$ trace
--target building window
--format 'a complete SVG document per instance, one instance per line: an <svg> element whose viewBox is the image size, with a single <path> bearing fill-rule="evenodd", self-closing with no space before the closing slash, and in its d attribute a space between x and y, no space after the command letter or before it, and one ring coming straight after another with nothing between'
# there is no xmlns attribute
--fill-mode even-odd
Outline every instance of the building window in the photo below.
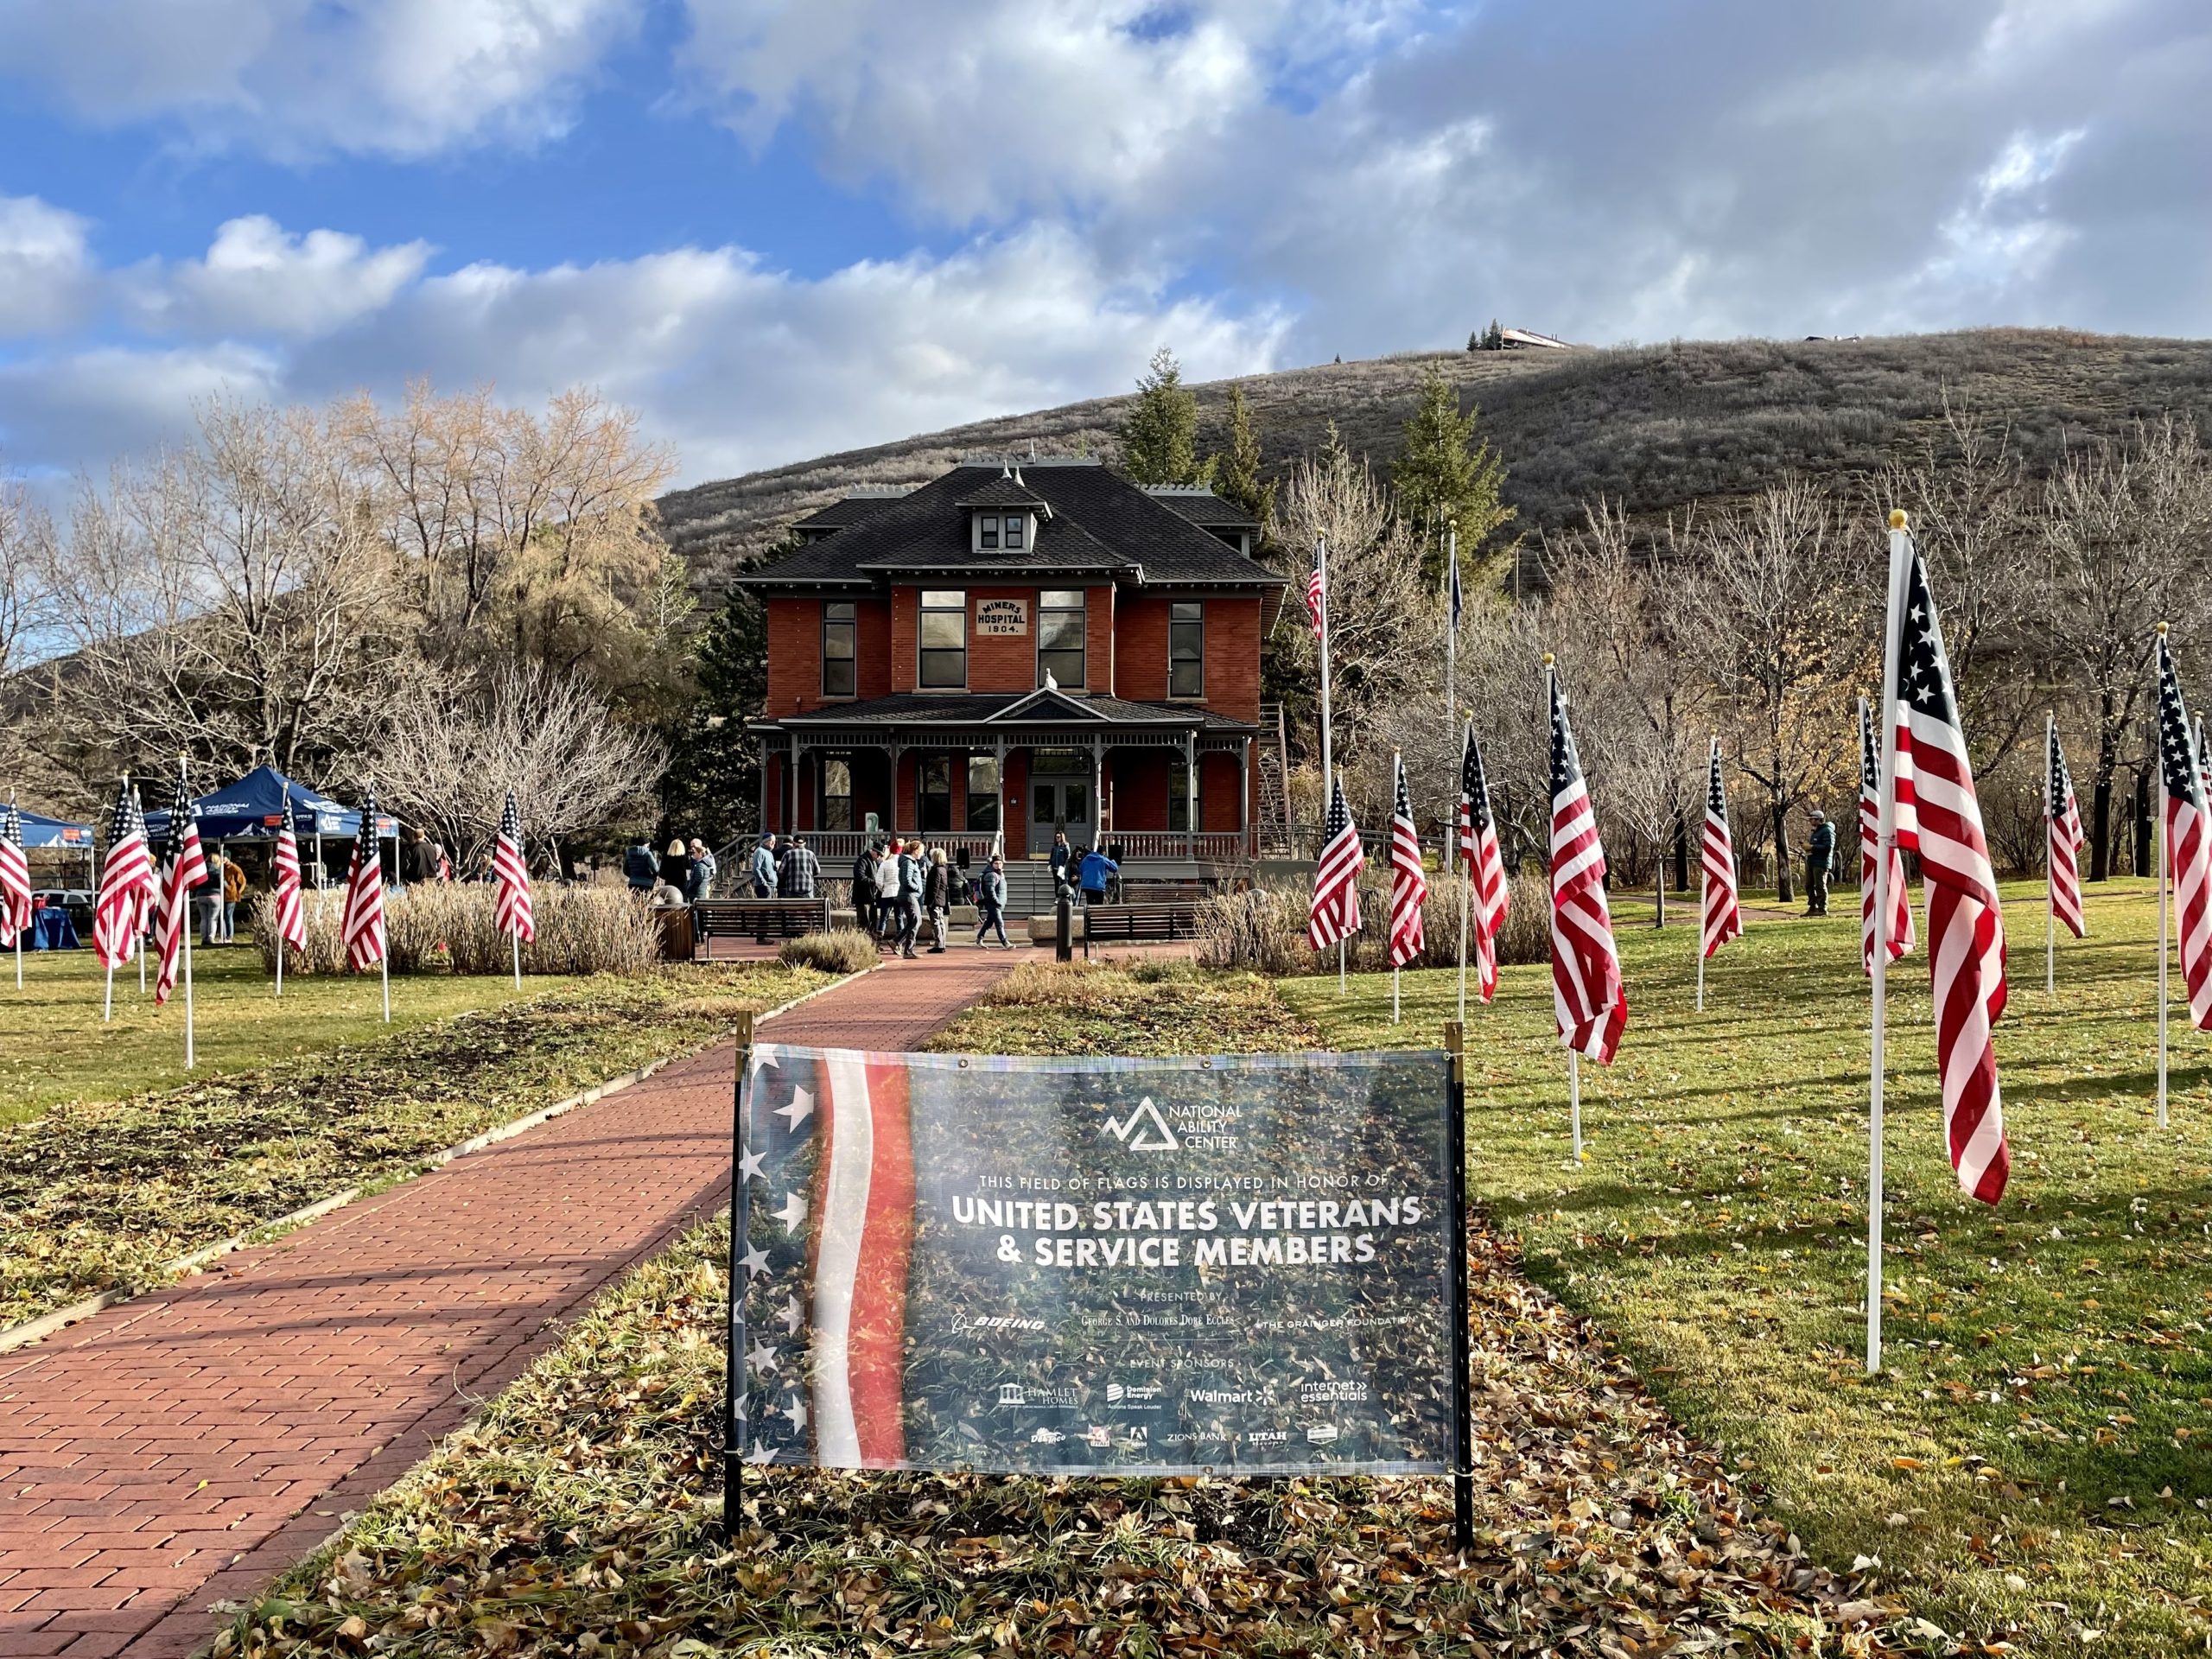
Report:
<svg viewBox="0 0 2212 1659"><path fill-rule="evenodd" d="M1204 604L1197 601L1171 603L1169 609L1169 694L1171 697L1202 697L1205 691L1204 658Z"/></svg>
<svg viewBox="0 0 2212 1659"><path fill-rule="evenodd" d="M951 828L950 760L946 755L923 756L918 763L917 781L919 828L923 833L948 833Z"/></svg>
<svg viewBox="0 0 2212 1659"><path fill-rule="evenodd" d="M1192 828L1190 815L1190 773L1185 757L1178 753L1170 758L1169 770L1167 827L1171 832L1185 832ZM1202 790L1203 769L1200 774Z"/></svg>
<svg viewBox="0 0 2212 1659"><path fill-rule="evenodd" d="M1038 684L1043 685L1048 674L1058 685L1080 688L1085 685L1085 590L1041 590L1039 595Z"/></svg>
<svg viewBox="0 0 2212 1659"><path fill-rule="evenodd" d="M1000 830L999 764L993 755L971 755L967 764L966 826L969 832L991 833Z"/></svg>
<svg viewBox="0 0 2212 1659"><path fill-rule="evenodd" d="M850 697L856 694L857 625L855 602L825 602L823 606L822 643L822 694L829 697Z"/></svg>
<svg viewBox="0 0 2212 1659"><path fill-rule="evenodd" d="M1020 549L1024 546L1025 531L1025 517L1021 515L1007 515L1004 521L1004 545L1009 549Z"/></svg>
<svg viewBox="0 0 2212 1659"><path fill-rule="evenodd" d="M999 544L999 520L995 515L981 515L978 518L978 544L982 549L996 550Z"/></svg>
<svg viewBox="0 0 2212 1659"><path fill-rule="evenodd" d="M821 762L821 810L818 826L824 830L850 830L854 826L850 760L842 756L823 756Z"/></svg>
<svg viewBox="0 0 2212 1659"><path fill-rule="evenodd" d="M924 590L920 596L918 683L922 688L961 689L966 687L966 597L964 590Z"/></svg>

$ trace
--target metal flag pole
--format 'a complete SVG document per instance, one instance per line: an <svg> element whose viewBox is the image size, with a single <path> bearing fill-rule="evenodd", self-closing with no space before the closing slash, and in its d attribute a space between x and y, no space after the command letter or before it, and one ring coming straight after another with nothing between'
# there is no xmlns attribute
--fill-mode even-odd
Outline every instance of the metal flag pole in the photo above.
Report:
<svg viewBox="0 0 2212 1659"><path fill-rule="evenodd" d="M1582 1160L1583 1152L1580 1098L1579 1049L1569 1047L1570 1112L1573 1156L1578 1165ZM1543 652L1545 679L1543 698L1544 717L1548 723L1553 720L1556 700L1555 690L1556 671L1554 653ZM1559 950L1554 931L1554 953ZM1557 904L1555 893L1552 903Z"/></svg>
<svg viewBox="0 0 2212 1659"><path fill-rule="evenodd" d="M2170 926L2168 903L2170 849L2167 830L2168 802L2162 721L2159 727L2158 790L2154 830L2159 926L2157 1007L2157 1080L2156 1124L2162 1130L2168 1126L2168 1026ZM2156 629L2162 643L2168 632L2168 624L2161 620Z"/></svg>
<svg viewBox="0 0 2212 1659"><path fill-rule="evenodd" d="M1319 639L1321 746L1325 790L1341 786L1333 766L1332 747L1329 626L1329 588L1326 571L1325 537L1315 538L1315 570L1319 578ZM1338 939L1340 995L1346 993L1346 944L1341 934ZM1328 811L1325 802L1324 817L1325 826Z"/></svg>
<svg viewBox="0 0 2212 1659"><path fill-rule="evenodd" d="M1870 1375L1880 1372L1882 1362L1882 1325L1884 1166L1884 1107L1889 886L1895 830L1897 661L1901 590L1911 553L1907 514L1899 508L1890 515L1890 561L1883 650L1882 715L1875 879L1876 937L1872 955L1872 992L1866 1368Z"/></svg>
<svg viewBox="0 0 2212 1659"><path fill-rule="evenodd" d="M29 918L28 914L24 918L26 928L16 930L14 944L16 988L21 989L23 982L22 969L22 932L28 929ZM16 824L16 831L19 842L22 837L20 821L16 817L16 799L15 791L11 787L10 806L10 816ZM28 861L26 858L25 868L28 872Z"/></svg>
<svg viewBox="0 0 2212 1659"><path fill-rule="evenodd" d="M2057 828L2054 768L2052 762L2055 742L2055 710L2046 710L2045 790L2046 824L2046 995L2055 995L2055 945L2056 930L2054 853Z"/></svg>
<svg viewBox="0 0 2212 1659"><path fill-rule="evenodd" d="M1468 1304L1467 1227L1465 1182L1464 1022L1450 1021L1446 1026L1446 1046L1449 1057L1449 1093L1446 1127L1446 1183L1452 1230L1448 1259L1451 1274L1447 1306L1452 1321L1452 1476L1454 1550L1464 1557L1473 1547L1472 1436Z"/></svg>
<svg viewBox="0 0 2212 1659"><path fill-rule="evenodd" d="M1698 918L1699 926L1694 929L1697 972L1695 1010L1701 1013L1704 1006L1706 955L1704 944L1705 918L1709 902L1710 873L1705 865L1700 845L1700 901ZM1709 741L1708 776L1709 783L1717 766L1718 749L1718 735L1713 734Z"/></svg>
<svg viewBox="0 0 2212 1659"><path fill-rule="evenodd" d="M133 918L134 925L131 933L131 950L137 961L141 998L146 995L146 921L152 910L149 888L148 903L134 907ZM134 817L143 827L143 807L133 787ZM148 847L149 867L151 868L150 846ZM144 833L142 826L142 839Z"/></svg>
<svg viewBox="0 0 2212 1659"><path fill-rule="evenodd" d="M1456 648L1459 616L1455 600L1459 591L1456 547L1456 519L1448 524L1446 582L1447 621L1446 733L1458 728L1456 712ZM1466 1009L1466 956L1471 887L1465 878L1464 860L1459 857L1455 845L1457 817L1447 830L1442 850L1446 864L1459 867L1459 916L1458 1016L1464 1027ZM1465 748L1462 746L1462 785L1463 789Z"/></svg>
<svg viewBox="0 0 2212 1659"><path fill-rule="evenodd" d="M195 1065L195 1037L190 893L181 890L178 895L179 904L185 907L180 918L182 957L182 976L185 995L185 1068L193 1069ZM183 810L189 813L186 756L179 755L180 782L180 800L188 803ZM188 824L175 832L181 836L189 828Z"/></svg>
<svg viewBox="0 0 2212 1659"><path fill-rule="evenodd" d="M1464 1027L1466 1011L1467 973L1470 912L1471 906L1471 882L1464 849L1458 843L1458 821L1456 815L1452 829L1447 833L1446 852L1457 874L1460 900L1458 955L1458 1010L1459 1024ZM1472 721L1469 719L1463 736L1461 790L1465 791L1466 757L1473 743ZM1471 817L1472 802L1468 801L1465 807Z"/></svg>

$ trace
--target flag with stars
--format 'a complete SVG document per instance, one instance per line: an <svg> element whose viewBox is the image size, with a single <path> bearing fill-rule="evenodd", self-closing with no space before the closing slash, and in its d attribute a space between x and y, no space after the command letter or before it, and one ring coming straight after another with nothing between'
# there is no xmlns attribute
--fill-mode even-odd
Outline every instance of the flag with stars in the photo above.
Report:
<svg viewBox="0 0 2212 1659"><path fill-rule="evenodd" d="M1708 804L1701 853L1704 893L1701 945L1703 955L1710 958L1722 944L1741 935L1742 925L1732 837L1722 775L1719 744L1717 736L1711 740L1709 756Z"/></svg>
<svg viewBox="0 0 2212 1659"><path fill-rule="evenodd" d="M1325 568L1318 556L1315 566L1310 574L1305 590L1305 597L1312 631L1316 641L1326 643L1326 583Z"/></svg>
<svg viewBox="0 0 2212 1659"><path fill-rule="evenodd" d="M535 933L531 889L524 853L521 822L516 795L511 788L507 792L493 854L492 867L496 885L494 925L502 935L511 935L524 944L534 940Z"/></svg>
<svg viewBox="0 0 2212 1659"><path fill-rule="evenodd" d="M1363 847L1348 807L1339 775L1333 782L1323 846L1317 861L1315 883L1309 910L1309 943L1317 950L1343 940L1360 929L1361 922L1356 879L1366 864Z"/></svg>
<svg viewBox="0 0 2212 1659"><path fill-rule="evenodd" d="M2178 955L2188 992L2191 1022L2198 1030L2212 1029L2212 892L2208 892L2208 875L2212 875L2212 825L2207 823L2207 797L2188 715L2167 639L2162 632L2157 641L2160 744L2165 799L2165 854L2178 936Z"/></svg>
<svg viewBox="0 0 2212 1659"><path fill-rule="evenodd" d="M111 816L109 849L102 869L94 913L93 937L96 957L102 966L111 970L123 965L135 955L155 881L143 817L137 813L133 792L126 778L120 785Z"/></svg>
<svg viewBox="0 0 2212 1659"><path fill-rule="evenodd" d="M195 889L208 880L208 868L202 852L195 814L184 773L181 768L169 814L167 841L161 874L160 894L155 918L155 940L157 955L156 1004L165 1004L181 972L189 972L184 959L192 901Z"/></svg>
<svg viewBox="0 0 2212 1659"><path fill-rule="evenodd" d="M2047 851L2050 913L2077 938L2087 937L2079 868L2079 853L2086 837L2074 788L2054 721L2049 728L2046 787Z"/></svg>
<svg viewBox="0 0 2212 1659"><path fill-rule="evenodd" d="M1472 888L1474 900L1471 918L1476 948L1479 996L1485 1004L1493 1001L1497 984L1497 942L1510 909L1510 887L1503 861L1501 843L1487 789L1486 774L1471 720L1465 729L1457 823L1457 854Z"/></svg>
<svg viewBox="0 0 2212 1659"><path fill-rule="evenodd" d="M20 812L12 800L0 810L0 947L14 942L30 927L33 912L32 895L27 857L22 842Z"/></svg>
<svg viewBox="0 0 2212 1659"><path fill-rule="evenodd" d="M359 829L349 868L340 931L348 964L355 972L363 972L385 961L388 951L388 937L385 910L378 808L372 788L361 807Z"/></svg>
<svg viewBox="0 0 2212 1659"><path fill-rule="evenodd" d="M1628 1013L1621 970L1605 887L1605 858L1556 671L1549 676L1552 727L1550 872L1552 963L1557 1029L1564 1045L1605 1065L1612 1062Z"/></svg>
<svg viewBox="0 0 2212 1659"><path fill-rule="evenodd" d="M1392 968L1401 968L1417 960L1424 946L1424 921L1422 910L1428 891L1402 755L1394 755L1395 785L1394 808L1390 825L1389 868L1391 880L1388 923L1388 958Z"/></svg>
<svg viewBox="0 0 2212 1659"><path fill-rule="evenodd" d="M1871 976L1877 931L1875 918L1877 855L1878 839L1880 766L1874 733L1874 718L1866 698L1859 699L1862 770L1859 799L1860 891L1862 915L1862 971ZM1902 856L1893 843L1891 854L1888 887L1889 926L1886 931L1889 960L1894 962L1910 952L1916 941L1915 927Z"/></svg>
<svg viewBox="0 0 2212 1659"><path fill-rule="evenodd" d="M1897 849L1919 853L1929 934L1928 951L1937 1040L1936 1056L1948 1151L1961 1187L1967 1195L1994 1205L2004 1192L2010 1167L1993 1034L2007 997L2003 919L1942 631L1922 558L1908 537L1897 652L1894 819Z"/></svg>

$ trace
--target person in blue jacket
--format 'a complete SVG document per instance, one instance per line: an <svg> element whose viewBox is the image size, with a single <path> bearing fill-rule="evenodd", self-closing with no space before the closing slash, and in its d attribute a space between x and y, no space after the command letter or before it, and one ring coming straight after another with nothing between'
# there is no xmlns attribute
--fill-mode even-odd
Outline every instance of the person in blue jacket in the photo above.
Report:
<svg viewBox="0 0 2212 1659"><path fill-rule="evenodd" d="M1079 865L1082 895L1085 906L1105 902L1109 880L1118 874L1118 864L1100 849L1095 848L1084 854Z"/></svg>
<svg viewBox="0 0 2212 1659"><path fill-rule="evenodd" d="M771 833L762 838L753 856L751 871L753 895L757 899L777 896L779 885L780 868L777 853L777 837Z"/></svg>

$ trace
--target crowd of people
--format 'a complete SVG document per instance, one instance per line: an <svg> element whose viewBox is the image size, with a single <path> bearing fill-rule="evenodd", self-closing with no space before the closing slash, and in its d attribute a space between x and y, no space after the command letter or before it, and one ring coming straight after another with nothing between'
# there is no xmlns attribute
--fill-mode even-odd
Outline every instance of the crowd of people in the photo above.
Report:
<svg viewBox="0 0 2212 1659"><path fill-rule="evenodd" d="M642 839L633 843L623 856L622 876L631 891L648 898L656 908L669 908L694 904L711 895L720 871L717 860L702 840L672 837L664 854L657 854L650 843Z"/></svg>

